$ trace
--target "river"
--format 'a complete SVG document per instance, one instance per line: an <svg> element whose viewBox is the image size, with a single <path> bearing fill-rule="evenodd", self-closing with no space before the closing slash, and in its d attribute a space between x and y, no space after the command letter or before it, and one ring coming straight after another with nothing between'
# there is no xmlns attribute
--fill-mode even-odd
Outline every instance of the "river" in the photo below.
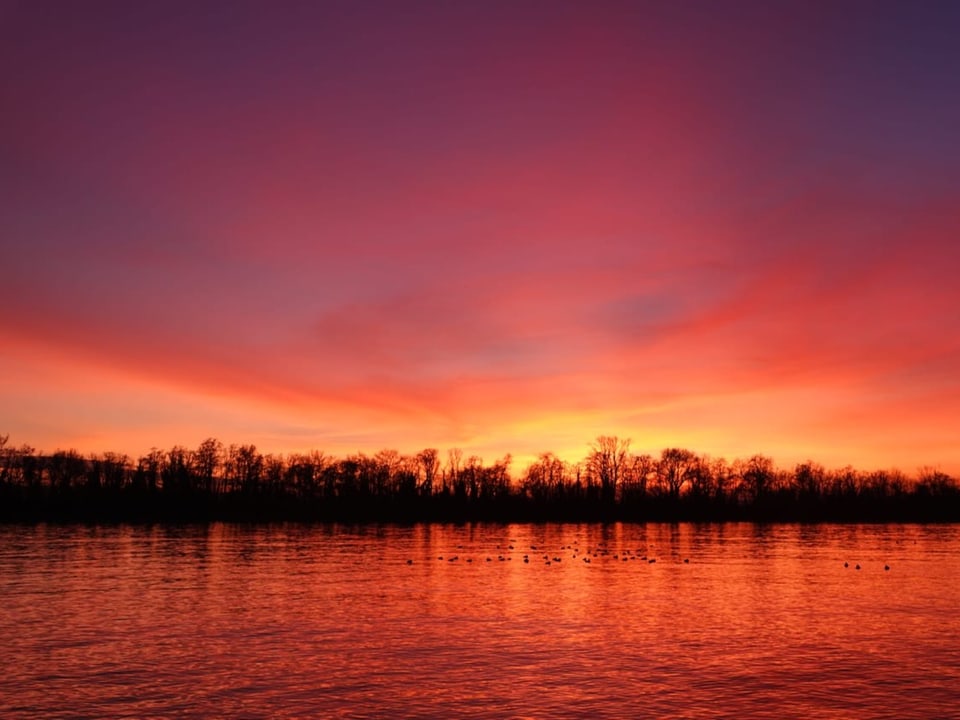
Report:
<svg viewBox="0 0 960 720"><path fill-rule="evenodd" d="M199 526L0 526L0 635L4 668L0 676L0 716L7 718L289 717L646 718L960 718L960 525L580 525L248 526L215 524Z"/></svg>

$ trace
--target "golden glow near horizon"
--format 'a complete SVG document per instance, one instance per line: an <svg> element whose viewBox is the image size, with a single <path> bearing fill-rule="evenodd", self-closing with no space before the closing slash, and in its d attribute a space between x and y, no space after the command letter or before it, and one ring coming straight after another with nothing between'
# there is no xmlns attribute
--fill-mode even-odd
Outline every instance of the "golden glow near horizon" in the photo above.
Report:
<svg viewBox="0 0 960 720"><path fill-rule="evenodd" d="M352 413L334 404L329 414L320 407L304 407L162 383L91 365L62 364L57 356L35 352L9 353L0 362L4 380L0 387L14 406L22 407L23 435L12 433L13 444L29 443L42 451L73 448L85 453L116 451L136 457L155 447L168 449L176 444L192 448L212 434L227 444L255 443L261 451L282 454L319 450L337 457L392 448L411 455L426 447L438 447L444 460L448 449L457 448L490 462L509 453L512 457L511 472L516 475L545 451L574 464L584 459L597 435L612 435L631 439L632 452L656 455L665 447L679 446L730 460L760 452L771 456L784 468L811 458L834 468L851 463L864 469L897 467L911 473L929 461L914 462L913 457L933 453L937 444L950 442L946 430L940 436L914 431L899 438L917 448L899 455L889 436L869 427L833 427L818 418L827 401L843 405L843 397L820 398L810 391L688 397L621 414L596 410L538 413L536 407L520 413L513 407L514 420L481 417L481 424L459 424L451 431L439 424L405 423L406 414L356 408ZM41 378L42 388L30 388L25 378ZM816 439L814 446L791 440L800 436ZM736 403L741 416L729 416L730 403ZM953 466L940 464L946 471L957 472ZM777 408L790 408L790 414L780 413Z"/></svg>

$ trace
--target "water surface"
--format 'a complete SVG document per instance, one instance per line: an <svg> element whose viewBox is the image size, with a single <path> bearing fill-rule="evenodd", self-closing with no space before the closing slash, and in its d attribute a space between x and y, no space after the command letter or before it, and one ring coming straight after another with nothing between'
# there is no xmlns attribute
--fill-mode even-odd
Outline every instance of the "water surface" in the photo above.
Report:
<svg viewBox="0 0 960 720"><path fill-rule="evenodd" d="M909 718L960 717L960 584L960 526L645 525L291 526L250 527L221 525L185 527L0 526L0 624L5 670L0 676L0 716L5 718L130 717L470 717Z"/></svg>

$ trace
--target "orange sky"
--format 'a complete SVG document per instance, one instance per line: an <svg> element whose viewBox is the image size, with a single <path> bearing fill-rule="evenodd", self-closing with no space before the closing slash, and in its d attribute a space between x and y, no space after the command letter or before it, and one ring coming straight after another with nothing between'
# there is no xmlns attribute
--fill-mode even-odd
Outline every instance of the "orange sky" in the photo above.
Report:
<svg viewBox="0 0 960 720"><path fill-rule="evenodd" d="M373 2L342 6L292 2L284 11L197 3L86 8L10 6L0 12L0 64L20 69L0 79L4 131L0 145L3 281L0 286L0 432L39 448L138 453L213 436L281 453L312 448L334 453L457 447L490 461L509 452L520 466L542 450L578 460L599 433L630 437L637 452L678 445L729 459L764 452L785 466L810 458L834 466L960 469L960 149L953 136L960 114L953 83L960 55L950 31L957 8L796 4L483 3L473 8L425 3L406 9Z"/></svg>

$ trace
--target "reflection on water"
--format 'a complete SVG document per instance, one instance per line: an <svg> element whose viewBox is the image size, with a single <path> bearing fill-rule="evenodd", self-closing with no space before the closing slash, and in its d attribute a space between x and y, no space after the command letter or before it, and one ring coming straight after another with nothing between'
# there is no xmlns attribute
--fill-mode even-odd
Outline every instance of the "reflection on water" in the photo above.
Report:
<svg viewBox="0 0 960 720"><path fill-rule="evenodd" d="M0 717L193 717L797 717L946 718L960 706L960 638L954 623L960 597L960 526L663 525L504 525L383 527L283 526L278 527L0 527L0 624L5 670L0 676Z"/></svg>

